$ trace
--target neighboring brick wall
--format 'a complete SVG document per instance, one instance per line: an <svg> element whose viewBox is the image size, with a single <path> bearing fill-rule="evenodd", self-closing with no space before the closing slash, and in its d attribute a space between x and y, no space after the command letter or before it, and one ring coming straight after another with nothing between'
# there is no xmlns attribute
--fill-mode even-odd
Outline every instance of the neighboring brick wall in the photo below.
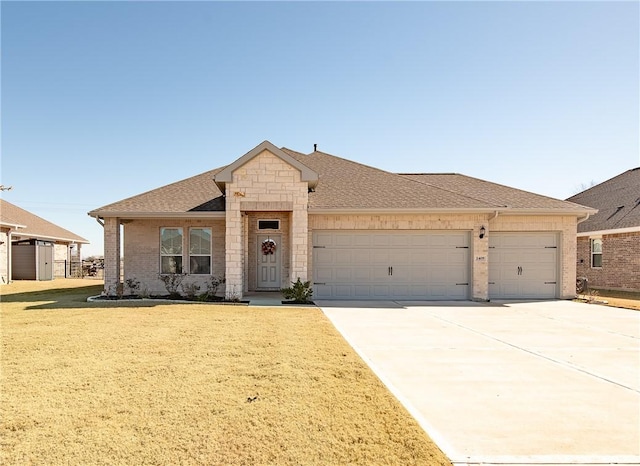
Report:
<svg viewBox="0 0 640 466"><path fill-rule="evenodd" d="M591 268L591 237L579 237L577 243L577 276L582 277L587 277L590 287L631 291L640 291L640 232L633 232L609 235L602 235L602 268Z"/></svg>
<svg viewBox="0 0 640 466"><path fill-rule="evenodd" d="M5 229L0 229L0 285L8 284L9 280L9 249L10 247L8 234L9 230Z"/></svg>
<svg viewBox="0 0 640 466"><path fill-rule="evenodd" d="M188 243L189 227L212 228L212 275L216 277L223 277L225 273L225 224L224 219L165 219L157 220L135 219L124 224L124 279L134 279L140 282L141 291L145 290L152 294L161 295L167 293L163 283L157 278L160 271L160 228L164 227L183 228L183 264L188 267ZM210 279L211 275L192 274L186 277L183 283L195 283L199 285L202 293L206 290L206 284ZM224 291L222 287L218 291ZM130 292L126 288L125 293Z"/></svg>

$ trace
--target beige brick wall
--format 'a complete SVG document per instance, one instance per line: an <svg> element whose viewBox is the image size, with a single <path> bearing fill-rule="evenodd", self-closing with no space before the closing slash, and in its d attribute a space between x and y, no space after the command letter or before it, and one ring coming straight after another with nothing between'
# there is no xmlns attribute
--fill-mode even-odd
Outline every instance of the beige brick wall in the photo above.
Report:
<svg viewBox="0 0 640 466"><path fill-rule="evenodd" d="M140 282L140 291L147 290L150 294L159 295L167 294L164 284L157 278L160 271L160 229L164 227L183 228L183 265L187 273L189 264L188 251L188 237L190 228L212 228L212 277L222 277L225 273L225 232L224 219L167 219L161 220L134 219L124 224L124 280L134 279ZM211 275L192 274L186 277L183 283L194 283L200 286L200 291L204 292ZM130 291L125 289L125 294Z"/></svg>
<svg viewBox="0 0 640 466"><path fill-rule="evenodd" d="M9 268L10 270L9 261L9 249L10 247L8 234L9 230L7 229L0 229L0 285L8 284L9 280Z"/></svg>
<svg viewBox="0 0 640 466"><path fill-rule="evenodd" d="M104 275L104 289L105 293L112 296L116 295L118 287L121 282L120 269L120 222L119 218L113 217L105 217L103 229L104 237L104 258L105 262Z"/></svg>
<svg viewBox="0 0 640 466"><path fill-rule="evenodd" d="M301 181L300 172L278 157L265 150L234 171L232 182L226 184L226 240L229 245L226 252L226 291L228 298L232 295L236 296L249 289L255 276L252 267L256 262L253 258L256 248L251 242L255 242L255 234L251 233L252 223L249 214L254 213L264 216L267 212L276 212L291 211L290 218L295 218L297 226L290 222L289 237L287 241L287 253L282 256L284 265L286 261L288 269L283 271L282 277L293 280L299 277L305 280L307 267L307 233L304 227L306 223L308 199L308 183Z"/></svg>
<svg viewBox="0 0 640 466"><path fill-rule="evenodd" d="M466 214L427 214L345 215L311 214L309 218L308 246L309 275L312 280L312 246L311 242L313 230L464 230L472 232L472 243L470 255L472 275L472 299L488 300L488 239L492 231L514 232L523 231L554 231L560 234L560 298L572 298L575 293L576 229L576 218L569 216L514 216L500 215L496 218L489 220L490 215ZM479 239L479 230L483 225L487 233L483 239Z"/></svg>

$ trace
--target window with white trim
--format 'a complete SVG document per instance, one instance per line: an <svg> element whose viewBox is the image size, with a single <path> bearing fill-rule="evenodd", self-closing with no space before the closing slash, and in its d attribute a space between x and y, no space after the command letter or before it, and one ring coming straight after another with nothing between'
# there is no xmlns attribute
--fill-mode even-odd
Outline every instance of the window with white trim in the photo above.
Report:
<svg viewBox="0 0 640 466"><path fill-rule="evenodd" d="M602 238L595 238L591 240L591 268L602 268Z"/></svg>
<svg viewBox="0 0 640 466"><path fill-rule="evenodd" d="M183 228L166 228L164 227L160 229L160 256L161 266L160 270L162 274L182 273L183 232Z"/></svg>
<svg viewBox="0 0 640 466"><path fill-rule="evenodd" d="M190 268L189 273L194 274L211 274L212 254L212 235L211 228L191 228L189 238L189 262Z"/></svg>

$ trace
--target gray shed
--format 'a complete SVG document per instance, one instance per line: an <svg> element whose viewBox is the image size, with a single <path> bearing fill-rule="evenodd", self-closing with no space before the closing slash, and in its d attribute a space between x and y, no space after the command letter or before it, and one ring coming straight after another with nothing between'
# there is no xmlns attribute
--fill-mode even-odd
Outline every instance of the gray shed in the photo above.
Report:
<svg viewBox="0 0 640 466"><path fill-rule="evenodd" d="M52 242L31 239L12 243L12 249L11 253L12 263L12 271L13 279L22 280L53 280L53 258L54 246Z"/></svg>

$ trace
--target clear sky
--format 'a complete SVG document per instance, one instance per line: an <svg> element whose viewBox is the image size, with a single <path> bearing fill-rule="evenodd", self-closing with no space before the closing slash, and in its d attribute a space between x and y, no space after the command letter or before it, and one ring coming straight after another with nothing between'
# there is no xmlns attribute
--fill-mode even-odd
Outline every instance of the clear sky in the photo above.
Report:
<svg viewBox="0 0 640 466"><path fill-rule="evenodd" d="M639 71L640 15L638 2L91 2L1 2L1 97L2 125L1 184L14 186L2 198L91 240L83 255L102 254L102 227L86 214L89 210L232 162L264 140L302 152L311 152L316 142L319 150L394 172L455 172L562 199L581 191L580 186L603 181L640 164Z"/></svg>

